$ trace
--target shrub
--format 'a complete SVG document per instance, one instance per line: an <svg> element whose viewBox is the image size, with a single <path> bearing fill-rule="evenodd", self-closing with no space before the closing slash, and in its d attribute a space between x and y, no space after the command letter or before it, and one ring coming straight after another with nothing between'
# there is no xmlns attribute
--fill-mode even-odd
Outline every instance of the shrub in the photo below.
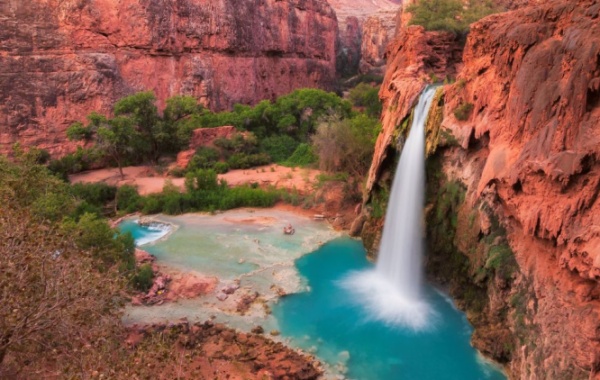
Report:
<svg viewBox="0 0 600 380"><path fill-rule="evenodd" d="M161 200L161 199L158 195L154 194L143 198L142 203L142 212L145 214L154 214L159 213L162 211L163 207Z"/></svg>
<svg viewBox="0 0 600 380"><path fill-rule="evenodd" d="M128 185L124 185L119 187L116 193L117 210L127 213L131 213L140 210L142 207L142 199L137 190L134 186Z"/></svg>
<svg viewBox="0 0 600 380"><path fill-rule="evenodd" d="M379 88L365 83L361 83L349 91L349 99L355 106L360 107L364 107L368 116L377 118L380 116L382 109L382 105L379 98Z"/></svg>
<svg viewBox="0 0 600 380"><path fill-rule="evenodd" d="M260 146L260 150L268 154L271 158L273 162L282 162L289 158L293 153L297 147L298 147L299 143L291 137L287 135L275 135L266 138L261 141Z"/></svg>
<svg viewBox="0 0 600 380"><path fill-rule="evenodd" d="M229 170L229 166L227 163L223 162L217 162L213 167L216 173L221 174L227 173Z"/></svg>
<svg viewBox="0 0 600 380"><path fill-rule="evenodd" d="M419 0L416 4L410 5L406 10L413 14L409 25L421 25L427 30L442 30L457 33L463 33L468 31L470 24L490 14L500 11L491 0L469 0L466 4L461 0Z"/></svg>
<svg viewBox="0 0 600 380"><path fill-rule="evenodd" d="M154 273L150 264L144 264L137 269L131 280L132 286L137 290L142 292L146 292L152 287L154 278Z"/></svg>
<svg viewBox="0 0 600 380"><path fill-rule="evenodd" d="M71 194L76 197L94 206L102 206L115 199L117 192L117 187L109 185L105 183L100 182L98 183L76 183L71 186Z"/></svg>
<svg viewBox="0 0 600 380"><path fill-rule="evenodd" d="M201 147L196 150L196 152L188 164L187 166L187 170L206 169L212 168L219 159L220 155L216 149L208 147Z"/></svg>
<svg viewBox="0 0 600 380"><path fill-rule="evenodd" d="M312 147L306 143L300 143L292 155L283 164L287 166L307 166L313 164L317 162L318 158L314 152Z"/></svg>
<svg viewBox="0 0 600 380"><path fill-rule="evenodd" d="M271 158L265 153L261 153L248 155L243 153L235 153L228 159L227 163L231 169L247 169L253 167L265 165L269 164L271 162Z"/></svg>
<svg viewBox="0 0 600 380"><path fill-rule="evenodd" d="M75 153L69 154L59 159L51 160L48 165L48 169L54 174L59 177L68 180L68 175L78 173L90 169L92 165L100 161L102 155L97 151L90 149L84 149L79 146Z"/></svg>
<svg viewBox="0 0 600 380"><path fill-rule="evenodd" d="M468 120L474 107L475 106L471 103L464 103L459 106L454 110L454 114L457 120L464 121Z"/></svg>
<svg viewBox="0 0 600 380"><path fill-rule="evenodd" d="M169 174L174 177L179 178L185 177L185 175L187 171L186 169L178 167L175 167L169 171Z"/></svg>

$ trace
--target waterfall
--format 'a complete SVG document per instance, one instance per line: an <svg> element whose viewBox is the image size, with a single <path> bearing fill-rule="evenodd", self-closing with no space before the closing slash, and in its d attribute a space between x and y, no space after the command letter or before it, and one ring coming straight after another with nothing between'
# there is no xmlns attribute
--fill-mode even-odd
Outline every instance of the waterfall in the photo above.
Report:
<svg viewBox="0 0 600 380"><path fill-rule="evenodd" d="M394 179L388 205L376 269L379 273L390 281L406 299L417 300L421 297L423 238L422 224L423 216L425 181L425 125L427 117L435 92L435 87L429 87L423 92L416 107L410 132L401 155Z"/></svg>
<svg viewBox="0 0 600 380"><path fill-rule="evenodd" d="M369 318L382 320L392 325L398 325L420 330L429 327L433 313L422 294L423 216L425 184L425 125L435 92L437 87L430 86L421 94L415 112L409 135L403 149L393 182L379 252L379 256L375 269L370 271L355 273L342 281L342 285L356 295L356 300L367 308Z"/></svg>

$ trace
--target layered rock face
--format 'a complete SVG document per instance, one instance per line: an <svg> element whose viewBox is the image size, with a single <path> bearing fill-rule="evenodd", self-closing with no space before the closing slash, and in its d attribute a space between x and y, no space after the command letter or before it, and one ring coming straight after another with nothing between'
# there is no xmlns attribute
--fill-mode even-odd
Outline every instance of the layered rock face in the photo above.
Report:
<svg viewBox="0 0 600 380"><path fill-rule="evenodd" d="M431 197L428 206L428 268L431 277L447 285L476 328L473 341L476 347L506 365L512 378L535 379L600 379L600 184L600 5L596 1L581 1L539 3L513 11L488 17L472 26L464 52L456 82L444 88L445 97L439 106L444 119L435 138L439 145L428 174ZM395 142L394 138L423 84L418 80L410 80L411 72L418 78L429 66L430 56L415 60L422 51L404 48L389 56L397 65L391 64L380 94L385 101L384 128L369 177L372 198L394 164L389 155Z"/></svg>
<svg viewBox="0 0 600 380"><path fill-rule="evenodd" d="M383 104L382 125L382 131L377 140L372 164L369 171L365 190L370 193L376 181L380 178L382 165L387 158L397 150L392 141L403 121L407 119L421 92L430 81L433 75L439 78L456 75L457 69L460 64L462 52L462 45L460 41L454 34L445 32L426 32L421 26L413 26L402 29L395 39L389 45L386 54L388 58L388 68L379 94Z"/></svg>
<svg viewBox="0 0 600 380"><path fill-rule="evenodd" d="M49 149L52 153L59 154L72 147L64 144L66 127L73 121L81 120L93 109L107 114L116 99L140 90L154 90L161 105L168 96L181 94L194 96L213 110L222 110L236 103L254 103L262 99L269 99L301 87L329 87L335 79L335 47L337 35L337 23L334 12L325 0L263 0L259 1L211 0L34 0L30 1L6 0L0 6L0 153L6 153L12 143L19 141Z"/></svg>
<svg viewBox="0 0 600 380"><path fill-rule="evenodd" d="M396 15L400 7L401 0L327 0L335 10L339 24L340 34L338 53L338 71L342 76L354 74L358 72L365 73L373 72L379 74L383 74L385 70L385 62L384 53L389 42L394 38L396 31Z"/></svg>

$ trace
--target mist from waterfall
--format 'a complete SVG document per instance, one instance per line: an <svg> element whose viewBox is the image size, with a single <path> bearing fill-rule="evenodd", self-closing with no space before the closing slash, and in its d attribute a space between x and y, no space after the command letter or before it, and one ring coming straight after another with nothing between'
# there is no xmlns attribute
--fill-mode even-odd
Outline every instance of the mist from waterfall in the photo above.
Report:
<svg viewBox="0 0 600 380"><path fill-rule="evenodd" d="M378 259L375 270L354 273L342 281L342 286L350 291L356 296L356 300L367 308L367 318L381 320L391 325L396 325L416 330L422 330L431 326L431 319L436 315L422 295L423 278L422 280L423 232L423 217L425 182L425 126L427 117L437 87L430 86L421 94L415 111L408 138L404 146L394 178L387 210Z"/></svg>

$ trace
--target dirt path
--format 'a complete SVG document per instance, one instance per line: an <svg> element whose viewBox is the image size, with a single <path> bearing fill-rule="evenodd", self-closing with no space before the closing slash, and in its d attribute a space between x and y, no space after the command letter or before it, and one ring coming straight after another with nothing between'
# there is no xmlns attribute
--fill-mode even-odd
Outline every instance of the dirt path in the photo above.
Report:
<svg viewBox="0 0 600 380"><path fill-rule="evenodd" d="M316 177L322 172L317 170L309 169L291 168L278 165L268 165L250 169L238 170L233 170L218 176L232 186L237 186L252 183L257 183L261 186L273 185L278 188L295 189L303 193L312 191L313 186L317 181ZM161 192L166 181L170 180L174 185L183 190L185 180L181 178L172 178L160 174L150 166L133 166L122 169L126 178L121 179L118 169L114 168L101 169L85 172L70 176L71 183L87 183L104 182L108 184L117 186L128 185L136 186L141 196Z"/></svg>

